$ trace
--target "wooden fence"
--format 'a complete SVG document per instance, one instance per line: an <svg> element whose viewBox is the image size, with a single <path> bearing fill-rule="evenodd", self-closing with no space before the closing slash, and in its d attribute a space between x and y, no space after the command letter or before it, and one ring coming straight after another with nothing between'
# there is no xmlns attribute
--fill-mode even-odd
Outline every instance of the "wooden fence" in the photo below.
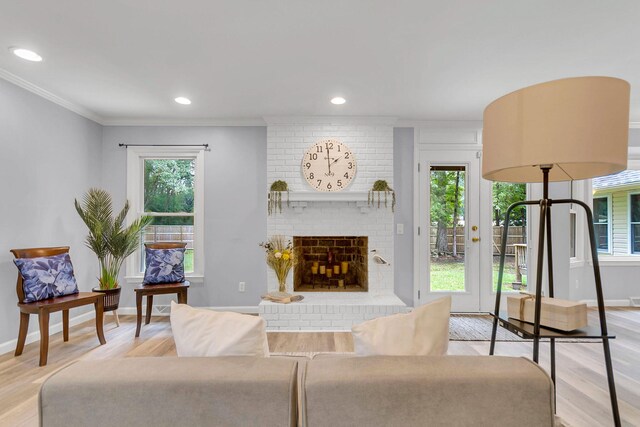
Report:
<svg viewBox="0 0 640 427"><path fill-rule="evenodd" d="M151 225L146 228L144 234L144 243L161 242L183 242L187 243L187 249L193 249L194 231L193 232L194 227L191 225Z"/></svg>
<svg viewBox="0 0 640 427"><path fill-rule="evenodd" d="M526 227L522 226L511 226L509 229L509 234L507 240L507 247L506 254L513 256L515 252L512 245L526 243ZM503 226L493 226L493 255L500 255L499 250L502 242ZM465 236L465 228L460 226L456 228L456 234L457 252L460 254L464 254L465 248L464 242ZM431 227L430 232L430 248L432 252L436 250L436 241L437 227ZM452 252L453 240L453 227L447 227L447 238L448 252Z"/></svg>

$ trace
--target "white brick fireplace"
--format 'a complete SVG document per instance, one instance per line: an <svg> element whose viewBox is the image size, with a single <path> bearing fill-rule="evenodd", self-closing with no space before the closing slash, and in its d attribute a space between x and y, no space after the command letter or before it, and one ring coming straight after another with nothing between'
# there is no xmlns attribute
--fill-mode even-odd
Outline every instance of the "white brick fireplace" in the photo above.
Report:
<svg viewBox="0 0 640 427"><path fill-rule="evenodd" d="M302 302L286 305L262 302L259 308L259 314L267 320L268 329L311 329L344 330L366 319L404 311L406 306L394 294L393 214L390 207L368 206L367 193L375 180L384 179L393 187L393 121L380 120L337 118L274 118L268 120L267 137L267 186L277 180L286 180L290 190L290 207L283 206L283 210L268 216L267 229L268 235L281 234L289 238L296 236L368 236L369 250L376 249L392 266L382 266L368 260L368 293L344 292L304 293L305 298ZM357 160L357 173L350 186L339 193L319 193L308 185L301 172L302 158L307 148L320 139L337 138L350 148ZM277 281L273 272L268 270L268 291L277 290ZM287 286L292 289L292 273Z"/></svg>

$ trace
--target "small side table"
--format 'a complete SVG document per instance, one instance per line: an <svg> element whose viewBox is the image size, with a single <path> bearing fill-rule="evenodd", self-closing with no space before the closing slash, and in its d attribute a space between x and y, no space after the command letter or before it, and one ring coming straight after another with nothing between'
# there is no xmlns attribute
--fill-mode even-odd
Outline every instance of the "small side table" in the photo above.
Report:
<svg viewBox="0 0 640 427"><path fill-rule="evenodd" d="M190 282L186 281L181 283L156 284L150 285L140 285L134 289L136 296L137 320L137 324L135 337L139 337L141 328L142 318L142 300L145 295L147 298L147 303L145 321L145 325L150 323L153 304L153 295L172 294L177 293L178 303L183 304L187 304L188 290Z"/></svg>

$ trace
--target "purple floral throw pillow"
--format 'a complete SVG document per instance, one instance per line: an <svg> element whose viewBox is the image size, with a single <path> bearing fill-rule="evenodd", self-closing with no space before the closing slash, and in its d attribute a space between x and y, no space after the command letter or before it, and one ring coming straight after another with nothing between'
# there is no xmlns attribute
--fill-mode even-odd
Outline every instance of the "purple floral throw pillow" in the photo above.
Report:
<svg viewBox="0 0 640 427"><path fill-rule="evenodd" d="M184 268L184 258L185 248L165 249L156 249L146 248L146 268L143 283L148 284L173 283L185 281Z"/></svg>
<svg viewBox="0 0 640 427"><path fill-rule="evenodd" d="M57 255L44 257L28 258L20 258L13 260L23 278L23 288L25 296L23 302L28 303L65 295L74 294L79 292L75 278L73 268L70 257L68 253L65 253Z"/></svg>

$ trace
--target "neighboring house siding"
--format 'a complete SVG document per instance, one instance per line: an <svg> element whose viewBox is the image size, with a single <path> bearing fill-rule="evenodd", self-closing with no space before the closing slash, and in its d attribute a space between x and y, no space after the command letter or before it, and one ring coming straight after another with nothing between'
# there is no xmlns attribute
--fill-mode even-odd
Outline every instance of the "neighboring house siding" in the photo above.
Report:
<svg viewBox="0 0 640 427"><path fill-rule="evenodd" d="M628 191L619 191L613 193L611 198L612 202L612 217L611 221L612 225L612 253L615 255L624 255L629 254L629 247L628 243L629 239L628 212Z"/></svg>
<svg viewBox="0 0 640 427"><path fill-rule="evenodd" d="M611 217L609 221L611 225L611 230L610 253L614 255L628 255L631 253L629 243L630 238L629 215L629 194L640 192L640 185L639 187L631 188L628 187L623 190L617 191L611 191L595 190L593 197L605 197L609 196L611 201Z"/></svg>

